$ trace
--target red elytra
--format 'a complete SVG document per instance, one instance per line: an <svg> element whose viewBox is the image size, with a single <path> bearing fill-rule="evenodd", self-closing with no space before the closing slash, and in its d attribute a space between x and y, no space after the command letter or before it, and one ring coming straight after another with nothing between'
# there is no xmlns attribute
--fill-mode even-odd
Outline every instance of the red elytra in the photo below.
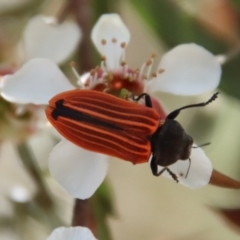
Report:
<svg viewBox="0 0 240 240"><path fill-rule="evenodd" d="M154 109L139 104L135 102L131 102L102 92L90 90L73 90L58 94L49 101L49 106L46 110L47 117L51 124L57 129L59 133L71 142L82 148L92 151L101 153L119 158L131 162L135 164L147 162L151 153L151 146L149 138L156 130L159 126L160 116Z"/></svg>
<svg viewBox="0 0 240 240"><path fill-rule="evenodd" d="M46 110L47 118L58 131L62 135L67 139L78 146L88 150L109 155L137 164L147 162L152 154L150 167L154 176L160 176L166 169L174 180L178 182L178 177L167 167L179 160L187 160L191 161L190 156L193 143L192 137L187 134L179 123L175 120L181 110L189 108L206 106L217 98L218 93L213 94L211 98L206 102L184 106L168 114L163 124L160 124L161 117L152 107L152 102L150 96L144 93L132 100L137 101L145 96L145 106L137 103L118 98L107 93L91 90L73 90L58 94L50 100L49 105ZM159 173L158 166L164 167ZM186 175L187 176L189 169L189 167Z"/></svg>

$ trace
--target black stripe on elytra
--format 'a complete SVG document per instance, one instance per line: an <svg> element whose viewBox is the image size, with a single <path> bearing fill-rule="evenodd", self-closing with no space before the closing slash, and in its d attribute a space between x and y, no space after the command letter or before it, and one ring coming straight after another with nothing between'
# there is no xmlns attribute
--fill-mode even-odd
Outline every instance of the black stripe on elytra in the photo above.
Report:
<svg viewBox="0 0 240 240"><path fill-rule="evenodd" d="M59 100L58 100L55 105L56 105L55 109L53 110L51 114L54 119L57 120L59 116L64 117L75 120L77 121L90 123L97 126L102 126L111 129L123 130L123 129L111 123L101 120L98 119L91 116L87 115L83 113L70 108L63 105L64 101L63 99Z"/></svg>

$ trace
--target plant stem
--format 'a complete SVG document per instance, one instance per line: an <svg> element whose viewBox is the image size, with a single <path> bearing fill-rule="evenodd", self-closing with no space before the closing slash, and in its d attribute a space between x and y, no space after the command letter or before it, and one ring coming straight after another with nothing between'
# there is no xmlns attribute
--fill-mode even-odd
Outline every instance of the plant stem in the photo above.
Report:
<svg viewBox="0 0 240 240"><path fill-rule="evenodd" d="M69 4L70 4L72 12L75 16L77 23L83 34L83 38L80 45L79 44L78 55L79 60L78 63L78 67L83 71L89 71L94 66L94 62L92 56L90 36L91 26L91 13L90 6L91 0L70 0ZM85 200L76 199L74 208L73 213L72 226L84 226L89 227L96 237L96 227L97 225L96 220L94 217L92 207L89 199Z"/></svg>
<svg viewBox="0 0 240 240"><path fill-rule="evenodd" d="M53 203L48 190L43 180L41 175L40 170L34 157L33 156L31 151L28 146L26 142L21 143L16 146L21 160L24 166L36 184L38 188L38 192L35 200L42 206L49 208L53 206Z"/></svg>
<svg viewBox="0 0 240 240"><path fill-rule="evenodd" d="M84 200L78 199L75 200L75 205L73 211L72 227L73 226L84 226L90 228L93 233L96 237L97 228L97 225L96 220L94 216L91 204L89 199Z"/></svg>
<svg viewBox="0 0 240 240"><path fill-rule="evenodd" d="M78 53L79 63L80 66L82 71L89 71L94 65L94 63L92 55L90 35L91 33L91 18L92 20L90 7L91 1L89 0L71 0L71 4L73 13L75 16L77 23L82 31L83 35L83 38L79 47Z"/></svg>

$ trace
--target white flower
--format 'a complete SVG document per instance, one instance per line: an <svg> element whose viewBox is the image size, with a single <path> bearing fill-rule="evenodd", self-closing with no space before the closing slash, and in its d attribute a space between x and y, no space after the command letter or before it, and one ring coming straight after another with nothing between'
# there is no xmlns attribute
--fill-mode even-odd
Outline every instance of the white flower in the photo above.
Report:
<svg viewBox="0 0 240 240"><path fill-rule="evenodd" d="M100 185L104 179L107 173L108 167L108 162L106 156L98 153L93 153L75 146L70 142L66 140L62 140L61 142L56 145L53 149L50 154L49 163L49 168L52 175L70 195L76 198L89 198L93 193Z"/></svg>
<svg viewBox="0 0 240 240"><path fill-rule="evenodd" d="M155 77L149 83L150 92L163 91L170 92L170 93L182 95L196 95L216 89L219 83L221 75L221 67L214 55L202 47L192 43L188 44L182 44L174 48L163 56L155 73L154 72ZM106 59L106 66L108 70L116 70L120 68L125 56L125 47L128 43L130 39L130 35L126 27L119 16L116 14L107 14L100 17L100 18L94 27L92 33L92 39L97 49ZM152 76L150 72L154 56L150 60L145 63L140 70L140 74L147 73L143 75L149 80ZM127 68L124 64L123 69L127 75Z"/></svg>
<svg viewBox="0 0 240 240"><path fill-rule="evenodd" d="M28 21L19 44L18 49L21 58L20 61L25 62L33 58L39 57L44 58L50 59L57 64L63 63L71 55L78 45L81 38L81 32L79 28L75 22L68 21L58 24L56 19L52 17L48 17L41 15L36 15Z"/></svg>
<svg viewBox="0 0 240 240"><path fill-rule="evenodd" d="M201 148L195 148L197 149L192 149L192 152L190 157L191 159L191 165L190 165L189 165L189 161L185 160L186 161L178 161L174 164L169 167L173 173L177 175L178 176L178 180L184 185L193 188L193 189L206 185L209 181L212 174L212 166L210 161ZM172 179L168 172L165 171L162 175L164 176ZM187 172L189 167L190 166L190 169L188 175ZM158 167L159 171L163 168L162 167Z"/></svg>
<svg viewBox="0 0 240 240"><path fill-rule="evenodd" d="M144 89L152 92L161 91L165 91L175 94L190 95L199 94L213 90L218 86L220 80L221 68L215 57L209 52L203 48L195 44L183 44L173 49L163 56L157 71L152 75L156 76L152 79L151 68L154 56L148 61L138 70L133 70L128 67L124 59L126 46L130 39L130 34L121 19L117 14L106 14L100 18L93 29L92 36L93 41L98 50L103 56L101 66L96 68L79 80L79 84L84 88L113 91L114 92L126 88L136 94L140 94ZM95 191L103 180L107 172L108 164L108 157L97 153L90 152L78 147L63 139L59 144L55 146L50 155L50 161L49 165L50 171L56 180L63 186L66 191L74 197L82 199L89 198ZM48 104L48 101L55 95L64 91L74 89L74 87L52 61L40 58L31 60L24 65L19 71L12 75L9 75L4 78L2 84L2 96L9 101L21 103ZM211 163L201 149L193 149L191 157L192 163L187 179L184 174L188 168L188 161L179 161L169 167L172 171L179 175L180 183L193 188L199 187L207 184L211 176L212 168ZM151 80L146 83L146 79Z"/></svg>
<svg viewBox="0 0 240 240"><path fill-rule="evenodd" d="M7 74L15 72L18 77L20 76L17 70L25 62L32 58L43 57L50 59L57 64L60 64L65 61L72 53L79 43L81 36L81 31L76 23L69 21L59 24L55 18L42 16L43 15L38 15L30 18L24 30L18 46L18 51L14 53L14 59L11 59L15 66L5 66L0 69L0 89L2 85L2 80ZM17 101L16 104L12 104L5 108L1 108L1 113L8 121L1 121L2 127L1 126L0 138L3 139L19 140L21 136L25 138L34 132L39 128L40 124L36 125L36 119L40 119L41 113L44 113L43 108L35 107L28 105L21 105L29 102ZM47 71L47 66L42 72L39 80L44 79L44 72ZM23 84L18 85L18 80L15 84L18 86L20 91ZM63 74L59 74L58 78L63 78ZM24 114L28 115L29 117L21 118ZM51 67L58 69L55 64ZM37 104L42 101L38 100ZM44 124L46 121L44 117ZM37 96L40 97L41 93ZM66 87L62 89L66 90ZM0 100L4 102L6 100ZM17 130L19 134L16 134ZM31 86L29 86L30 90Z"/></svg>
<svg viewBox="0 0 240 240"><path fill-rule="evenodd" d="M89 229L85 227L71 227L67 228L65 227L62 227L55 229L47 239L48 240L97 240Z"/></svg>

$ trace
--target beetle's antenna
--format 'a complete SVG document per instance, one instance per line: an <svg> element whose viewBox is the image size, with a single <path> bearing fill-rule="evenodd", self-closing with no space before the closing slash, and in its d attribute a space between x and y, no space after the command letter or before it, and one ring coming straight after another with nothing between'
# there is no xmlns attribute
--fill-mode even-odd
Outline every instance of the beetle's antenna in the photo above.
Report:
<svg viewBox="0 0 240 240"><path fill-rule="evenodd" d="M209 145L212 143L210 142L206 143L205 143L198 146L194 146L191 148L198 148Z"/></svg>
<svg viewBox="0 0 240 240"><path fill-rule="evenodd" d="M191 164L191 158L189 158L189 165L185 178L187 178L190 168Z"/></svg>
<svg viewBox="0 0 240 240"><path fill-rule="evenodd" d="M172 112L167 116L167 119L175 119L177 117L181 110L189 108L198 107L202 107L207 105L216 99L219 93L220 92L215 92L217 93L214 93L210 99L206 102L195 104L188 105L175 110Z"/></svg>

